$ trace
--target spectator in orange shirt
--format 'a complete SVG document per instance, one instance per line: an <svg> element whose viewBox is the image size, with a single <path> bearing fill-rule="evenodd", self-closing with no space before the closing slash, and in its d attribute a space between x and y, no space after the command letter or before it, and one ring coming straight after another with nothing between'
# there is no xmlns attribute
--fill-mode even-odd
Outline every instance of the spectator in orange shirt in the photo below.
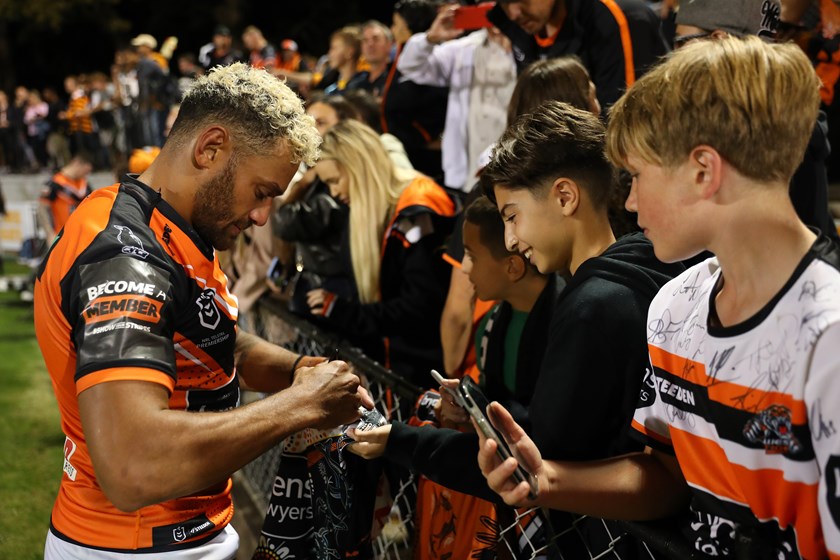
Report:
<svg viewBox="0 0 840 560"><path fill-rule="evenodd" d="M261 30L255 26L252 25L245 28L242 37L243 44L250 51L249 56L250 65L256 68L264 68L270 72L274 69L277 64L277 59L278 55L276 47L266 40Z"/></svg>
<svg viewBox="0 0 840 560"><path fill-rule="evenodd" d="M52 240L63 227L70 215L82 201L91 191L88 181L88 177L94 167L91 157L84 153L79 153L48 180L40 196L39 216L42 226L46 230L48 240Z"/></svg>

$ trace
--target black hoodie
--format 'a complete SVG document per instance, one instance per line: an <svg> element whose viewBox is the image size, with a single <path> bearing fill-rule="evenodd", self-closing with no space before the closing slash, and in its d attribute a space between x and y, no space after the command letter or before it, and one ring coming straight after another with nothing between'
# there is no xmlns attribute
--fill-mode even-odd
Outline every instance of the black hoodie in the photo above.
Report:
<svg viewBox="0 0 840 560"><path fill-rule="evenodd" d="M547 347L530 405L531 434L546 459L583 460L604 458L639 449L639 445L627 436L648 358L646 338L646 314L652 298L664 284L684 269L681 264L663 264L655 258L652 245L640 232L621 237L603 253L582 263L557 299L549 328ZM414 428L396 422L392 428L385 455L389 460L405 466L449 488L499 503L501 498L489 489L477 466L478 437L474 434L430 427Z"/></svg>
<svg viewBox="0 0 840 560"><path fill-rule="evenodd" d="M791 199L798 216L805 224L817 228L840 247L840 239L828 206L828 181L826 169L826 162L831 152L827 134L828 130L827 118L824 112L820 111L808 145L802 161L791 179L789 190Z"/></svg>
<svg viewBox="0 0 840 560"><path fill-rule="evenodd" d="M661 263L654 255L651 243L639 232L621 238L603 253L582 263L557 301L550 329L549 342L530 409L531 435L545 459L570 460L591 460L608 457L641 449L627 434L634 411L648 358L645 324L650 302L664 284L683 270L682 265Z"/></svg>

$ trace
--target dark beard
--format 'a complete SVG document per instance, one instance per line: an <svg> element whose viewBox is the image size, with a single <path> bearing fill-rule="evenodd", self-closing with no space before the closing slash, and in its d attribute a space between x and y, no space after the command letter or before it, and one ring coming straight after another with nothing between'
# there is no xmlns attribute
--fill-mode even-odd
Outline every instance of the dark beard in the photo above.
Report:
<svg viewBox="0 0 840 560"><path fill-rule="evenodd" d="M234 185L235 165L231 159L221 173L210 179L199 188L195 196L192 223L193 227L200 237L218 250L228 250L234 241L225 233L224 228L232 222L233 216L232 209L234 200L233 193Z"/></svg>

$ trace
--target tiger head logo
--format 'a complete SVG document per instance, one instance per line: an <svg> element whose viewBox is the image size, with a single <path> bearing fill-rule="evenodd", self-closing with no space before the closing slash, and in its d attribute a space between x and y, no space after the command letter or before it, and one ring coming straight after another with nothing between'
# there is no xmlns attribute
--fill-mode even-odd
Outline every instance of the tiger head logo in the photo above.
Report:
<svg viewBox="0 0 840 560"><path fill-rule="evenodd" d="M802 445L795 436L793 432L790 409L781 405L772 405L755 415L744 427L743 434L750 443L761 443L768 454L795 454L802 450Z"/></svg>

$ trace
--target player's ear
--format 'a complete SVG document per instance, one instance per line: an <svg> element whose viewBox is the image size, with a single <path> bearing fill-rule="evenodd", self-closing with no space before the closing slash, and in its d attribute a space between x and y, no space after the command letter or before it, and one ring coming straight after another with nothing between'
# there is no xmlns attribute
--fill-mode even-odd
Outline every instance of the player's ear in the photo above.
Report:
<svg viewBox="0 0 840 560"><path fill-rule="evenodd" d="M200 132L196 138L193 150L193 159L195 166L201 169L209 169L214 167L224 159L230 156L231 149L230 147L231 141L229 132L223 126L213 125Z"/></svg>

